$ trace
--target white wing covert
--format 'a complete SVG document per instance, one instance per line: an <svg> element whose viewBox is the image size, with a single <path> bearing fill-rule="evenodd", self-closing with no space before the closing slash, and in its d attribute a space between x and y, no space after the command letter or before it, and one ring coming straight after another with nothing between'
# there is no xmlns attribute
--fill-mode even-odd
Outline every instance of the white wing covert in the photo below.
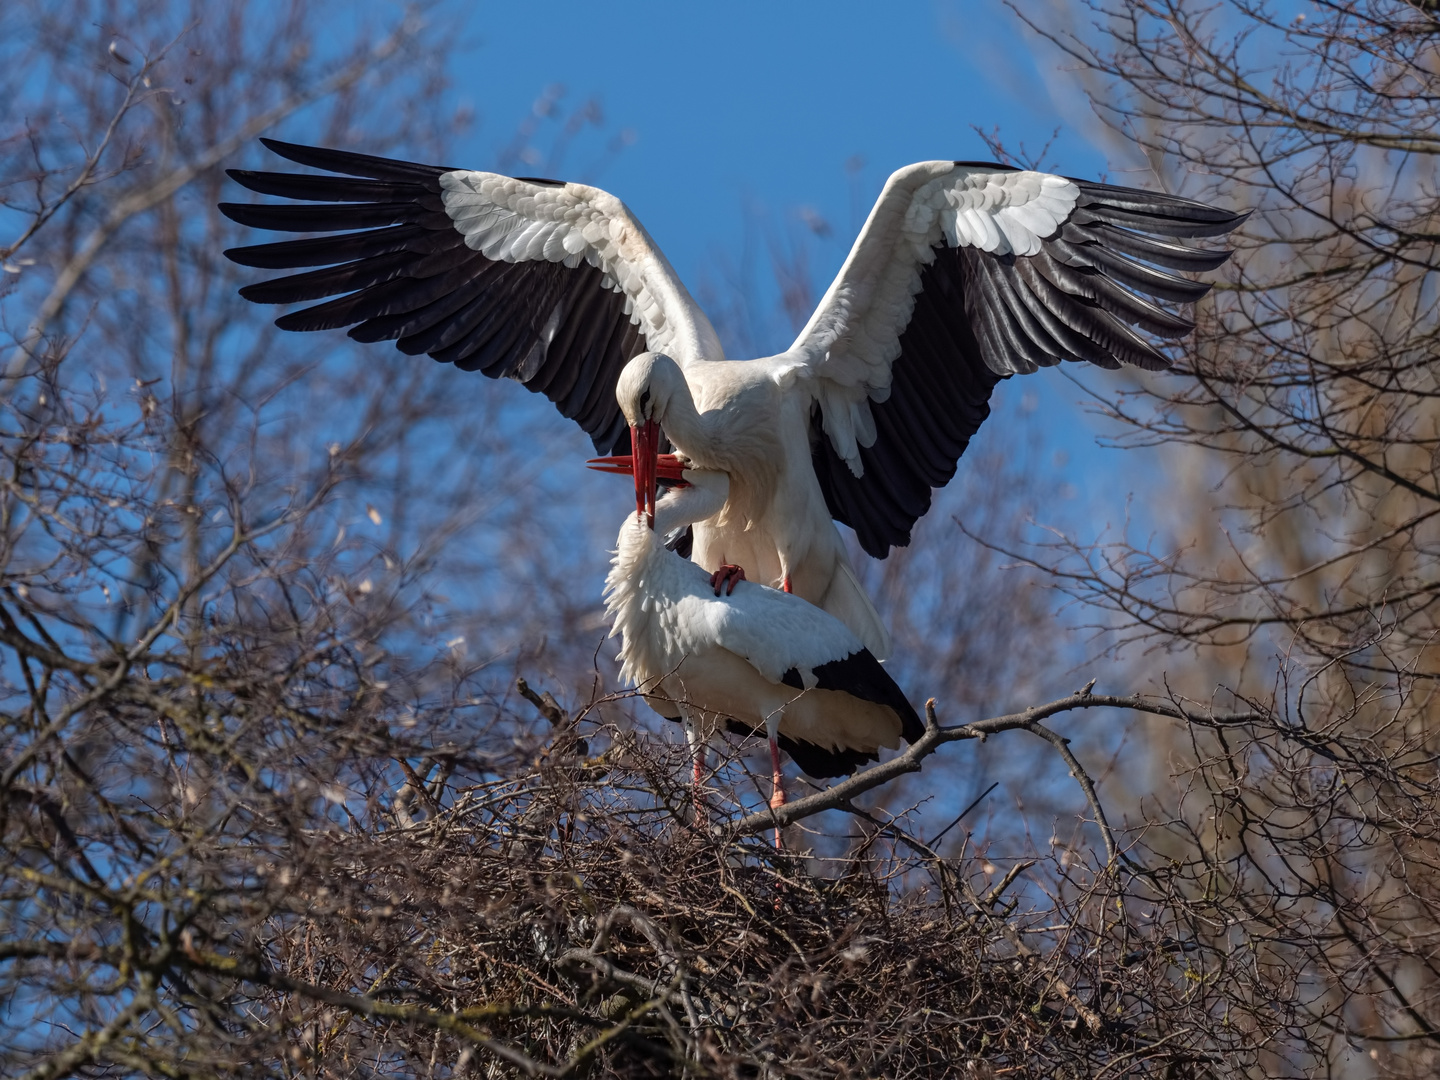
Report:
<svg viewBox="0 0 1440 1080"><path fill-rule="evenodd" d="M261 303L293 303L334 297L276 320L283 330L316 330L347 326L356 341L395 340L399 349L495 377L510 377L545 395L589 434L600 453L624 449L628 435L613 391L623 364L642 350L664 351L683 365L724 357L713 329L651 238L619 199L591 186L418 164L265 139L264 145L289 160L342 176L230 170L230 176L254 192L331 205L221 204L230 219L253 227L292 232L343 233L228 250L227 256L243 265L274 269L325 267L245 287L241 295Z"/></svg>
<svg viewBox="0 0 1440 1080"><path fill-rule="evenodd" d="M602 271L601 287L624 295L624 310L641 327L649 350L668 354L683 366L705 359L723 359L723 352L712 328L652 239L620 200L601 189L576 183L538 182L479 171L457 170L440 176L441 200L468 247L488 259L513 263L544 261L575 268L585 263Z"/></svg>
<svg viewBox="0 0 1440 1080"><path fill-rule="evenodd" d="M1190 304L1211 287L1168 272L1213 270L1228 258L1228 251L1190 248L1164 238L1222 236L1247 217L1189 200L993 164L939 161L913 164L892 174L839 274L787 355L810 375L818 414L813 463L833 517L855 528L863 548L878 558L908 543L912 524L929 509L931 489L947 484L970 438L988 415L990 394L999 379L1069 360L1160 369L1171 361L1133 327L1162 338L1180 337L1194 324L1150 299Z"/></svg>

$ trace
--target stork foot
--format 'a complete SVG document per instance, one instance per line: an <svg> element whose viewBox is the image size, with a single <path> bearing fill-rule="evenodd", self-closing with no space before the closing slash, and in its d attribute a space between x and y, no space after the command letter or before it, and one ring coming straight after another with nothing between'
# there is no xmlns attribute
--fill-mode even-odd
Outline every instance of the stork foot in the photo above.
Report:
<svg viewBox="0 0 1440 1080"><path fill-rule="evenodd" d="M716 596L720 596L723 588L726 596L732 594L736 583L747 579L743 567L732 564L722 564L711 576L710 583Z"/></svg>
<svg viewBox="0 0 1440 1080"><path fill-rule="evenodd" d="M783 776L777 769L772 778L773 792L768 804L772 810L778 810L786 804L786 797L783 784ZM774 846L777 851L784 849L781 827L777 826L774 830Z"/></svg>

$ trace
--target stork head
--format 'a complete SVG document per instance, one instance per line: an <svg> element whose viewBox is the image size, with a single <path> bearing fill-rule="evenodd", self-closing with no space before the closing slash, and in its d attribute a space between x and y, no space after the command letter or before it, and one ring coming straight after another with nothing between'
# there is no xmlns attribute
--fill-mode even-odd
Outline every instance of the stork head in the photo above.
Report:
<svg viewBox="0 0 1440 1080"><path fill-rule="evenodd" d="M658 480L662 478L673 486L685 486L684 463L672 454L659 455L660 433L671 404L679 393L689 395L689 388L678 365L664 354L646 352L632 358L622 370L616 386L616 397L630 428L631 454L590 459L587 465L600 471L634 474L637 514L643 514L653 529Z"/></svg>
<svg viewBox="0 0 1440 1080"><path fill-rule="evenodd" d="M689 391L679 366L665 354L645 352L631 359L622 371L616 386L616 398L630 426L637 514L644 514L649 525L653 528L657 483L657 462L660 428L676 395Z"/></svg>
<svg viewBox="0 0 1440 1080"><path fill-rule="evenodd" d="M644 352L631 359L622 370L616 385L616 399L632 429L649 421L663 426L677 395L689 394L689 387L678 364L662 353Z"/></svg>

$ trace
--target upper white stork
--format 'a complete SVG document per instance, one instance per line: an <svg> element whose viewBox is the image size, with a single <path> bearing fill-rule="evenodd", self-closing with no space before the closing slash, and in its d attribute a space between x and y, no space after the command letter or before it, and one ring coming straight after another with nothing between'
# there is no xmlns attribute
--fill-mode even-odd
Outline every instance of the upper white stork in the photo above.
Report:
<svg viewBox="0 0 1440 1080"><path fill-rule="evenodd" d="M656 423L695 467L728 473L731 499L719 514L694 526L694 559L710 571L735 563L757 580L784 585L847 623L877 657L888 655L889 637L854 574L831 518L852 526L864 550L878 558L905 543L989 411L990 392L1001 379L1069 359L1160 370L1171 361L1133 327L1164 339L1185 335L1194 324L1151 300L1192 303L1210 287L1169 272L1213 270L1229 253L1188 247L1171 239L1225 235L1247 216L1168 196L991 164L943 161L908 165L890 177L839 274L796 341L776 357L728 362L712 326L647 233L619 200L593 186L418 164L265 140L282 157L343 176L231 171L251 191L333 206L224 204L221 210L241 224L281 231L343 234L232 249L226 255L247 266L281 269L325 267L245 287L241 294L256 302L291 303L335 297L277 319L282 329L313 330L347 326L358 341L395 340L400 350L523 382L581 425L601 454L627 450L626 416Z"/></svg>
<svg viewBox="0 0 1440 1080"><path fill-rule="evenodd" d="M635 453L636 511L623 524L606 584L606 609L613 619L612 636L621 636L621 672L662 716L684 721L691 746L698 808L706 744L721 727L745 734L766 730L772 761L772 808L785 802L779 751L783 747L806 773L821 777L845 775L886 748L920 738L924 729L913 707L882 665L841 621L797 596L748 581L733 583L725 595L716 594L707 571L666 547L664 534L719 514L730 498L730 478L723 472L685 470L680 483L656 501L655 449L641 437Z"/></svg>

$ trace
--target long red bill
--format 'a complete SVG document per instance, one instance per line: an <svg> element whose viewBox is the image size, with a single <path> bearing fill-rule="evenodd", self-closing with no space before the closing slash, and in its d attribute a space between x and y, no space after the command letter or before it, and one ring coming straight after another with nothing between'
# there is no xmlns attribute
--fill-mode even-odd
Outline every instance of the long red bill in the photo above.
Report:
<svg viewBox="0 0 1440 1080"><path fill-rule="evenodd" d="M689 486L683 476L685 467L675 454L661 454L656 457L656 477L674 486ZM633 475L634 461L633 455L613 455L586 460L587 467L597 471L619 475Z"/></svg>
<svg viewBox="0 0 1440 1080"><path fill-rule="evenodd" d="M653 529L657 488L658 424L652 420L631 428L631 439L633 454L632 464L636 491L636 513L644 515L648 526Z"/></svg>

